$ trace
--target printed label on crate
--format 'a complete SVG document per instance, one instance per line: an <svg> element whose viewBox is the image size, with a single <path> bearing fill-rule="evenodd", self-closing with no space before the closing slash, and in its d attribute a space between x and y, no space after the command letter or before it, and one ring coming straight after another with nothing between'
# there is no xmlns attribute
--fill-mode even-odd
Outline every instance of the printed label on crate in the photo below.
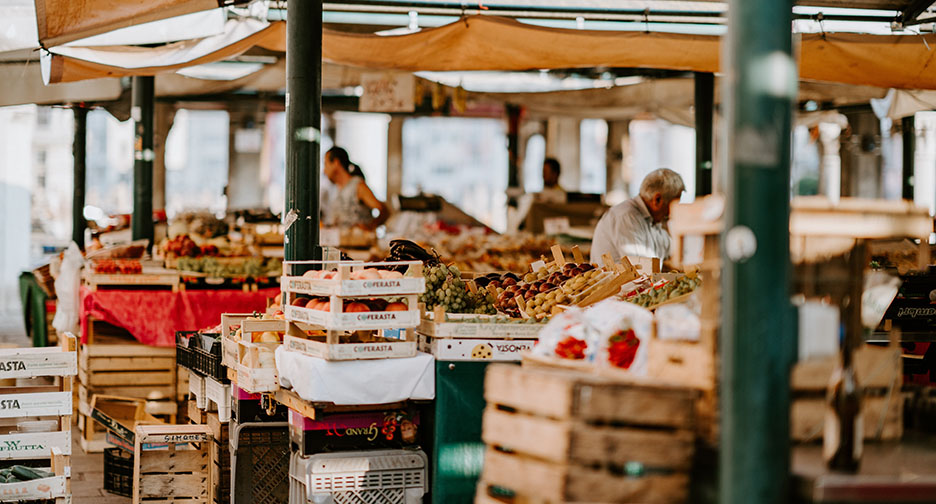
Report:
<svg viewBox="0 0 936 504"><path fill-rule="evenodd" d="M415 355L416 347L416 342L386 342L364 343L348 343L329 345L320 341L308 340L287 335L284 343L288 350L295 351L316 357L327 358L333 360L346 360L376 358L392 358L409 357Z"/></svg>
<svg viewBox="0 0 936 504"><path fill-rule="evenodd" d="M430 339L430 347L433 354L438 360L459 360L520 361L523 353L532 350L538 340L500 340L478 339Z"/></svg>
<svg viewBox="0 0 936 504"><path fill-rule="evenodd" d="M309 419L294 410L289 410L290 428L294 436L300 434L304 452L309 452L316 449L331 450L335 449L400 448L420 443L420 419L417 412L403 410L382 412L348 413L325 415L319 419Z"/></svg>
<svg viewBox="0 0 936 504"><path fill-rule="evenodd" d="M25 378L41 376L72 376L77 374L77 352L64 352L56 346L49 348L31 348L7 350L0 350L0 379L17 378Z"/></svg>
<svg viewBox="0 0 936 504"><path fill-rule="evenodd" d="M132 444L135 439L135 432L100 410L96 408L91 410L91 418L99 423L109 431L111 431L119 437L127 441Z"/></svg>
<svg viewBox="0 0 936 504"><path fill-rule="evenodd" d="M131 453L134 451L134 443L119 437L112 432L108 430L105 439L107 443L120 448ZM140 448L144 451L148 451L163 450L168 448L168 444L148 443L143 443Z"/></svg>
<svg viewBox="0 0 936 504"><path fill-rule="evenodd" d="M6 483L0 484L0 501L4 502L15 501L22 501L42 499L52 499L64 496L66 492L66 476L52 476L54 477L44 478L24 482L14 483Z"/></svg>
<svg viewBox="0 0 936 504"><path fill-rule="evenodd" d="M39 392L23 394L9 394L0 396L0 418L14 418L26 416L53 416L70 415L72 411L72 392Z"/></svg>
<svg viewBox="0 0 936 504"><path fill-rule="evenodd" d="M59 448L63 455L71 455L71 430L64 431L33 433L16 433L0 435L0 460L39 458L48 457L52 448Z"/></svg>
<svg viewBox="0 0 936 504"><path fill-rule="evenodd" d="M423 320L419 327L419 332L426 335L441 338L536 338L544 324L519 322L512 323L506 322L453 322L435 323L429 320Z"/></svg>

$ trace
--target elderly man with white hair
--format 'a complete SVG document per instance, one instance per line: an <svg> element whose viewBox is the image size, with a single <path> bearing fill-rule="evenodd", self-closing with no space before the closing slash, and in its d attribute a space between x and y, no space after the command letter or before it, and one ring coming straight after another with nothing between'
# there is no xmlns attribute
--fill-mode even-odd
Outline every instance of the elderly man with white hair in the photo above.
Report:
<svg viewBox="0 0 936 504"><path fill-rule="evenodd" d="M624 256L650 257L666 260L669 256L671 238L665 224L668 218L671 202L679 199L686 186L678 173L669 169L662 168L649 173L642 182L638 196L614 206L600 219L595 230L591 251L591 262L601 264L602 254L608 254L617 262Z"/></svg>

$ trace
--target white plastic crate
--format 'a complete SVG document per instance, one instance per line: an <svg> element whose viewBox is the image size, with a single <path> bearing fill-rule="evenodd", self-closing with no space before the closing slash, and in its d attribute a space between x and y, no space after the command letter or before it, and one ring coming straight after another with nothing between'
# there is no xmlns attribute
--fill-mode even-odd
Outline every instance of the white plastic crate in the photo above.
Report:
<svg viewBox="0 0 936 504"><path fill-rule="evenodd" d="M363 451L328 453L303 457L293 452L290 461L290 495L289 504L421 504L428 488L427 467L428 463L426 455L420 450L369 450Z"/></svg>

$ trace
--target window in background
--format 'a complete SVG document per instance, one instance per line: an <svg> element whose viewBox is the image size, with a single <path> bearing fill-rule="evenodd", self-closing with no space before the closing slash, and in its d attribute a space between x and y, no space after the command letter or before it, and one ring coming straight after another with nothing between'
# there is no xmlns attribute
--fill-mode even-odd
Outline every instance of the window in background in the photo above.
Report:
<svg viewBox="0 0 936 504"><path fill-rule="evenodd" d="M657 168L668 168L677 172L682 176L686 189L680 201L684 203L691 202L695 199L695 133L693 128L673 124L663 120L635 120L630 123L631 178L629 188L631 197L638 195L641 182L646 175Z"/></svg>
<svg viewBox="0 0 936 504"><path fill-rule="evenodd" d="M378 199L385 202L386 196L386 186L388 139L388 127L391 116L384 114L345 112L336 112L334 116L336 136L334 144L345 149L349 154L351 162L360 166L365 176L366 183Z"/></svg>
<svg viewBox="0 0 936 504"><path fill-rule="evenodd" d="M104 109L94 109L89 111L87 119L86 162L86 205L100 208L104 214L128 214L132 212L133 142L133 122L129 120L120 122Z"/></svg>
<svg viewBox="0 0 936 504"><path fill-rule="evenodd" d="M601 119L583 119L580 124L580 178L579 191L585 193L596 193L603 194L606 189L606 183L607 173L606 162L608 135L608 125L606 121Z"/></svg>
<svg viewBox="0 0 936 504"><path fill-rule="evenodd" d="M177 112L166 142L166 211L171 216L189 210L208 210L212 212L224 212L226 205L224 190L228 180L229 162L229 117L227 111L191 110L182 109Z"/></svg>
<svg viewBox="0 0 936 504"><path fill-rule="evenodd" d="M535 134L528 139L523 162L523 185L526 193L536 193L542 191L543 187L543 182L542 173L545 156L546 142L544 136L540 134Z"/></svg>
<svg viewBox="0 0 936 504"><path fill-rule="evenodd" d="M428 117L405 120L403 131L403 195L415 195L421 191L440 195L495 230L502 231L506 228L506 197L508 157L505 121L493 119L442 118Z"/></svg>

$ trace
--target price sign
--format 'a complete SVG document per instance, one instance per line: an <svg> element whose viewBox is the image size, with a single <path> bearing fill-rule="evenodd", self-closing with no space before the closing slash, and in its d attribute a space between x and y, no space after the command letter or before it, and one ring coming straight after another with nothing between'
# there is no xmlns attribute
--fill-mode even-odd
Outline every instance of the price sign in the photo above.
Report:
<svg viewBox="0 0 936 504"><path fill-rule="evenodd" d="M568 232L570 225L568 217L555 217L553 218L547 218L543 220L544 231L546 235L559 235Z"/></svg>
<svg viewBox="0 0 936 504"><path fill-rule="evenodd" d="M359 108L360 112L411 112L415 111L414 98L414 75L404 73L363 73L361 82L363 89L363 94L360 99Z"/></svg>

